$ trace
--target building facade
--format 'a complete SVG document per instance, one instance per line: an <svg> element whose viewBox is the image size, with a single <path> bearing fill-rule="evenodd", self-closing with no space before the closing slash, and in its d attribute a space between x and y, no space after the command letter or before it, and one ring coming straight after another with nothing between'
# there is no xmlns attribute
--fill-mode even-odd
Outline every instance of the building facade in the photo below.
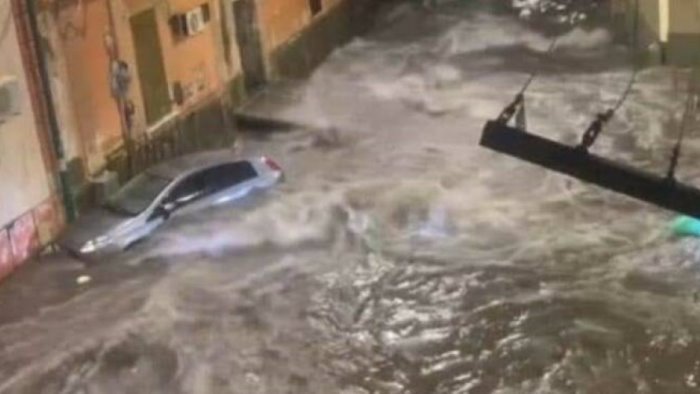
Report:
<svg viewBox="0 0 700 394"><path fill-rule="evenodd" d="M45 120L40 82L36 70L36 59L32 51L33 45L23 4L15 0L0 2L0 85L0 179L2 183L0 197L0 277L5 276L32 255L55 238L63 222L62 211L55 175L57 166Z"/></svg>
<svg viewBox="0 0 700 394"><path fill-rule="evenodd" d="M337 46L356 34L369 18L358 16L370 1L330 0L38 0L40 4L41 37L50 75L53 99L69 161L70 185L78 206L89 205L95 194L91 187L107 170L118 174L119 181L160 159L187 150L227 141L231 138L231 109L250 93L279 78L305 77Z"/></svg>
<svg viewBox="0 0 700 394"><path fill-rule="evenodd" d="M613 0L612 5L612 14L618 25L623 27L622 32L629 37L634 37L639 47L647 51L652 61L661 63L688 66L700 64L700 0Z"/></svg>
<svg viewBox="0 0 700 394"><path fill-rule="evenodd" d="M121 182L158 161L193 150L217 147L233 142L235 125L234 108L252 93L279 79L305 77L335 48L366 27L371 19L370 0L0 0L0 178L3 182L0 197L0 277L8 273L55 239L66 221L98 202Z"/></svg>
<svg viewBox="0 0 700 394"><path fill-rule="evenodd" d="M368 27L376 13L374 8L379 2L368 0L263 0L258 1L260 12L259 18L262 29L263 52L269 69L268 73L273 78L302 78L307 76L331 51Z"/></svg>
<svg viewBox="0 0 700 394"><path fill-rule="evenodd" d="M196 110L205 103L223 95L236 63L224 48L224 25L221 20L222 8L220 0L43 0L40 11L41 29L52 82L53 101L59 115L63 139L67 146L72 188L79 205L87 205L92 199L90 183L108 170L125 171L123 160L129 155L128 147L149 139L174 122Z"/></svg>

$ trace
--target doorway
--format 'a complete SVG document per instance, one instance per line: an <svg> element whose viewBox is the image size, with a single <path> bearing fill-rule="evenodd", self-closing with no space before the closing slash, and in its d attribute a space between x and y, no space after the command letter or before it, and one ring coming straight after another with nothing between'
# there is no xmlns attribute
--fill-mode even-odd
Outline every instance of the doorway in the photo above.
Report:
<svg viewBox="0 0 700 394"><path fill-rule="evenodd" d="M149 9L133 16L130 20L131 28L134 41L136 59L140 84L144 103L147 125L153 125L170 113L172 108L166 76L161 44L156 17L155 9Z"/></svg>
<svg viewBox="0 0 700 394"><path fill-rule="evenodd" d="M261 41L258 23L256 6L254 0L237 0L233 2L233 7L236 35L237 42L239 47L245 82L246 90L252 92L261 88L267 81Z"/></svg>

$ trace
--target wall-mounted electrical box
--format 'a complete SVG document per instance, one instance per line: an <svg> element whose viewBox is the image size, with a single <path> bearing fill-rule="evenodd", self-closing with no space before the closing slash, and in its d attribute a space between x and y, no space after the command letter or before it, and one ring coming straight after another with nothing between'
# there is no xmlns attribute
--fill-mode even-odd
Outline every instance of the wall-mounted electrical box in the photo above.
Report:
<svg viewBox="0 0 700 394"><path fill-rule="evenodd" d="M198 7L190 11L185 14L187 30L187 35L194 35L202 31L205 25L204 16L202 11L202 7Z"/></svg>
<svg viewBox="0 0 700 394"><path fill-rule="evenodd" d="M198 7L194 8L187 12L173 15L169 22L174 36L181 39L189 36L193 36L203 31L206 25L211 20L211 12L209 4L206 3Z"/></svg>

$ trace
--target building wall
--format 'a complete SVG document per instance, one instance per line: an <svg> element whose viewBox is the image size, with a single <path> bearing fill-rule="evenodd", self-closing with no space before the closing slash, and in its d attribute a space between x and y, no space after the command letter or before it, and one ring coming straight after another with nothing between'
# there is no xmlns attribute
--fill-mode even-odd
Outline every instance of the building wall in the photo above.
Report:
<svg viewBox="0 0 700 394"><path fill-rule="evenodd" d="M180 82L188 93L185 103L181 106L172 103L173 116L177 113L185 113L196 107L201 101L222 91L229 73L222 49L221 10L220 0L173 0L163 1L141 0L112 0L115 5L115 13L118 41L122 59L128 63L133 71L131 98L137 109L134 126L135 134L141 133L149 128L145 120L145 113L143 107L143 87L138 78L138 66L135 53L134 37L131 31L129 21L132 16L149 9L155 9L157 19L159 39L161 44L167 82L171 89L175 82ZM188 11L205 3L209 3L211 12L211 21L205 26L204 30L196 35L177 40L173 35L168 21L172 15Z"/></svg>
<svg viewBox="0 0 700 394"><path fill-rule="evenodd" d="M193 93L181 107L171 102L172 92L168 92L167 102L172 116L176 117L192 111L202 102L220 93L228 80L236 73L241 73L234 39L227 61L223 45L224 33L219 0L41 0L40 22L49 68L54 106L58 115L59 126L69 165L71 188L79 205L89 204L93 197L88 182L109 167L115 155L124 155L125 135L136 141L144 140L146 133L158 129L146 123L143 90L140 81L130 18L145 10L154 9L157 17L158 37L150 37L160 42L169 91L177 80ZM210 3L211 20L200 34L183 40L175 40L168 21L171 15L188 10L205 3ZM126 99L133 103L135 111L131 128L126 127L119 102L113 95L111 83L112 62L115 58L124 61L130 67L131 83Z"/></svg>
<svg viewBox="0 0 700 394"><path fill-rule="evenodd" d="M0 123L0 278L10 273L29 258L42 246L53 240L60 230L63 220L60 203L54 194L55 185L50 174L55 164L50 150L44 114L45 102L40 97L36 58L32 51L35 43L27 30L26 9L20 1L0 2L0 78L14 78L19 85L19 113Z"/></svg>
<svg viewBox="0 0 700 394"><path fill-rule="evenodd" d="M242 80L241 54L238 47L231 0L39 0L39 36L32 36L25 0L0 0L0 78L10 75L17 78L21 93L21 113L0 126L0 277L11 271L44 245L55 239L65 220L54 180L62 144L70 169L75 162L88 178L111 166L109 156L123 149L125 131L137 140L148 136L145 146L160 141L166 141L170 152L156 152L144 164L148 165L173 155L232 143L233 134L229 116L232 102L227 96ZM334 48L348 39L357 31L354 27L357 6L373 0L322 0L322 11L312 16L310 0L255 0L264 58L272 65L270 78L282 76L301 76L310 71ZM154 127L147 125L144 116L143 93L148 87L140 84L131 18L148 8L155 9L158 35L149 39L158 40L161 47L165 78L169 89L178 81L192 93L182 106L170 102L173 120ZM121 60L130 66L132 82L126 98L134 103L136 111L132 130L126 130L118 101L112 96L111 73L114 58ZM173 14L187 11L206 3L210 5L211 19L202 33L182 40L175 40L169 22ZM34 50L39 47L46 61L50 91L43 91L44 81ZM49 104L56 112L61 144L52 139L53 124ZM18 22L16 27L11 15L11 3ZM51 93L48 101L44 93Z"/></svg>
<svg viewBox="0 0 700 394"><path fill-rule="evenodd" d="M362 29L362 22L355 19L356 9L372 1L330 0L322 0L322 10L315 15L311 14L311 0L262 0L258 1L260 23L265 54L271 78L305 78L336 47L343 44ZM371 15L364 14L367 20L371 20Z"/></svg>
<svg viewBox="0 0 700 394"><path fill-rule="evenodd" d="M615 21L621 29L619 33L624 34L630 42L635 42L641 47L645 47L655 42L659 42L660 30L660 14L659 0L615 0L611 3L613 16L616 16ZM637 36L634 37L635 24L637 24Z"/></svg>
<svg viewBox="0 0 700 394"><path fill-rule="evenodd" d="M617 23L622 24L627 35L634 34L634 17L637 1L639 2L640 22L637 40L641 48L648 49L653 61L683 66L696 65L700 62L700 13L700 0L614 0L612 4L612 13L617 16Z"/></svg>
<svg viewBox="0 0 700 394"><path fill-rule="evenodd" d="M226 64L227 74L229 80L239 77L242 71L240 52L236 36L236 28L233 7L233 1L227 0L219 0L220 5L221 37L221 46L228 58L224 57L223 59Z"/></svg>
<svg viewBox="0 0 700 394"><path fill-rule="evenodd" d="M667 57L670 63L685 66L700 65L700 1L696 0L669 0L669 33L667 49Z"/></svg>
<svg viewBox="0 0 700 394"><path fill-rule="evenodd" d="M313 20L322 17L344 0L322 0L322 11L316 15L312 16L310 5L310 0L258 0L260 24L263 30L264 46L268 52L272 52L296 37L300 33L310 25L316 21Z"/></svg>
<svg viewBox="0 0 700 394"><path fill-rule="evenodd" d="M122 144L122 132L117 104L112 96L109 83L110 77L110 58L105 42L105 37L109 32L110 21L107 3L102 0L81 0L54 4L53 9L57 32L61 46L58 50L63 53L65 64L66 79L69 83L71 102L77 126L77 133L83 146L82 151L88 172L93 173L98 172L104 165L104 156Z"/></svg>
<svg viewBox="0 0 700 394"><path fill-rule="evenodd" d="M696 34L700 33L700 0L669 0L670 18L670 32L677 34Z"/></svg>
<svg viewBox="0 0 700 394"><path fill-rule="evenodd" d="M222 72L223 59L219 48L220 26L219 6L218 1L186 0L172 0L171 12L185 12L204 3L209 3L211 11L211 21L207 24L203 31L194 36L184 38L180 40L175 40L166 23L160 25L166 29L161 31L167 75L169 83L181 82L192 94L180 109L186 111L208 96L218 93L222 89L225 76ZM167 21L168 15L162 20Z"/></svg>
<svg viewBox="0 0 700 394"><path fill-rule="evenodd" d="M57 21L46 10L42 10L39 16L41 32L45 43L44 50L44 55L47 61L47 70L51 83L51 89L54 107L57 113L57 119L61 140L68 160L87 157L85 145L78 126L77 117L72 104L72 91L71 82L68 76L68 60L62 48L62 39L58 32Z"/></svg>
<svg viewBox="0 0 700 394"><path fill-rule="evenodd" d="M276 49L281 45L285 43L307 26L311 16L309 8L309 0L263 0L258 2L260 25L263 29L264 47L268 52Z"/></svg>
<svg viewBox="0 0 700 394"><path fill-rule="evenodd" d="M78 158L72 178L78 185L109 167L114 153L123 151L125 134L135 141L140 141L177 117L185 116L209 100L228 92L229 101L236 102L243 96L241 56L238 47L231 0L44 0L42 18L45 38L48 44L53 93L62 135L69 159ZM348 16L349 0L322 0L322 12L312 16L309 0L256 0L258 21L264 55L270 77L302 76L320 62L330 50L351 35ZM147 122L143 93L150 88L141 84L135 41L144 38L133 37L131 19L146 10L155 10L158 36L151 39L159 40L168 95L165 99L169 108L162 116L162 122ZM124 101L132 102L135 110L130 129L125 127L120 108L111 91L111 58L107 43L111 38L117 45L112 55L128 64L132 83ZM201 33L182 39L175 39L169 21L174 14L186 12L205 3L209 4L212 18ZM186 99L182 105L175 104L173 87L177 81L183 86ZM83 189L76 185L75 190Z"/></svg>
<svg viewBox="0 0 700 394"><path fill-rule="evenodd" d="M236 24L233 9L233 1L223 0L219 0L220 5L222 29L221 34L222 46L228 54L228 58L224 58L228 71L227 80L234 81L242 79L242 62L239 44L236 35Z"/></svg>
<svg viewBox="0 0 700 394"><path fill-rule="evenodd" d="M20 114L9 118L5 123L0 123L0 179L2 191L0 195L0 227L15 219L50 196L50 179L47 175L47 170L42 157L42 153L30 97L28 92L27 77L22 64L15 24L12 15L9 2L0 2L0 79L4 76L14 78L18 81L20 88Z"/></svg>
<svg viewBox="0 0 700 394"><path fill-rule="evenodd" d="M661 33L660 24L660 9L658 0L634 0L639 2L639 14L638 18L640 38L638 44L646 45L658 41ZM634 25L634 10L635 4L631 4L632 12L630 16L633 20L631 21Z"/></svg>
<svg viewBox="0 0 700 394"><path fill-rule="evenodd" d="M315 21L313 19L319 18L330 11L336 6L342 2L342 0L322 0L322 11L316 15L312 16L310 5L310 0L261 0L258 2L260 9L260 23L264 30L265 48L269 51L273 51L293 38Z"/></svg>

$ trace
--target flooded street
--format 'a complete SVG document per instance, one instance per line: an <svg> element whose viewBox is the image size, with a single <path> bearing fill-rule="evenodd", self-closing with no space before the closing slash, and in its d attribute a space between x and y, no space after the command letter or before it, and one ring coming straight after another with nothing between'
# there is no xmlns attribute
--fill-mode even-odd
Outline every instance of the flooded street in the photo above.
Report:
<svg viewBox="0 0 700 394"><path fill-rule="evenodd" d="M283 98L275 115L309 127L277 133L244 133L239 146L244 154L265 154L275 158L286 170L286 183L239 210L209 212L194 219L176 220L123 258L88 267L72 262L58 278L38 284L42 290L68 293L62 300L0 321L0 393L344 393L694 393L700 390L700 242L673 238L666 227L673 214L483 149L477 145L483 123L500 112L536 67L543 72L527 92L528 125L532 132L575 144L596 113L614 104L627 85L632 69L627 52L603 28L567 29L552 56L545 54L552 38L522 24L515 15L499 14L479 2L447 2L432 12L401 5L386 14L380 28L336 51L312 77ZM642 70L630 97L593 150L650 171L664 173L674 140L673 119L680 119L686 96L669 67ZM679 179L700 185L700 135L690 133L679 166ZM89 275L93 281L81 286L74 283L78 275Z"/></svg>

